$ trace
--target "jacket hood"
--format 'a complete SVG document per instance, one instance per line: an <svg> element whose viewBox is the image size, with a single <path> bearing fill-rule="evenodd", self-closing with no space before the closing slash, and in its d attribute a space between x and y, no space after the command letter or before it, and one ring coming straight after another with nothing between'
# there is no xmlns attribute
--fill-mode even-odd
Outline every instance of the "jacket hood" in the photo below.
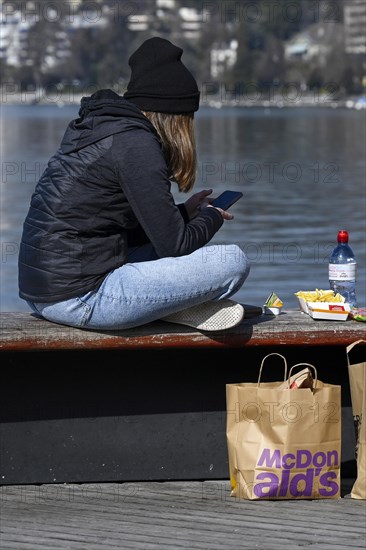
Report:
<svg viewBox="0 0 366 550"><path fill-rule="evenodd" d="M79 118L73 120L69 123L61 143L61 151L64 153L71 153L109 136L138 127L145 129L156 134L156 130L150 122L136 106L111 90L100 90L88 97L82 97L79 112Z"/></svg>

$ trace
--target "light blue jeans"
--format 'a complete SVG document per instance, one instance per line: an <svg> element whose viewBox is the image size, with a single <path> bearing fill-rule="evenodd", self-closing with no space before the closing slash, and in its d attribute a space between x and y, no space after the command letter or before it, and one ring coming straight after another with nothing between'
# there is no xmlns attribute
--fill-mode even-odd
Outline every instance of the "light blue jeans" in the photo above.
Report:
<svg viewBox="0 0 366 550"><path fill-rule="evenodd" d="M189 307L211 300L218 300L230 297L240 289L249 273L249 263L243 251L235 244L206 246L188 255L158 259L152 246L148 245L129 249L128 263L108 274L99 288L82 295L61 302L43 303L27 302L33 311L49 321L80 328L109 330L130 328L142 325Z"/></svg>

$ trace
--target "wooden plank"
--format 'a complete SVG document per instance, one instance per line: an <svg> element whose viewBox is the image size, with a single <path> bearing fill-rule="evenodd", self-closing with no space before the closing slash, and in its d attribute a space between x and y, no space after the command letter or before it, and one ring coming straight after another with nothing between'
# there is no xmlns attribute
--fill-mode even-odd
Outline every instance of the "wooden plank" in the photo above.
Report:
<svg viewBox="0 0 366 550"><path fill-rule="evenodd" d="M161 322L155 322L138 328L121 331L102 331L78 329L48 322L27 313L0 313L0 350L7 351L123 349L225 348L238 348L252 346L298 346L305 345L316 346L333 345L346 346L359 339L366 339L366 324L352 320L344 321L327 321L315 320L297 310L289 310L276 317L261 315L260 309L253 306L245 305L247 313L242 323L234 329L220 333L205 333L180 325Z"/></svg>
<svg viewBox="0 0 366 550"><path fill-rule="evenodd" d="M182 482L151 482L21 486L3 487L1 492L2 510L2 521L1 548L5 550L63 550L69 548L76 550L122 549L149 550L234 550L259 548L266 550L298 549L308 546L325 550L344 550L366 547L366 502L352 499L344 492L341 499L271 501L248 501L230 497L229 480L216 481Z"/></svg>

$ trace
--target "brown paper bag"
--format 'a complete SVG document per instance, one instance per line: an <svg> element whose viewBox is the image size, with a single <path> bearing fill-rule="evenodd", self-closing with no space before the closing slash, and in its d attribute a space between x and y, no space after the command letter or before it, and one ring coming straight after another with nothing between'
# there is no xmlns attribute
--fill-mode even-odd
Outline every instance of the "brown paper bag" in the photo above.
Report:
<svg viewBox="0 0 366 550"><path fill-rule="evenodd" d="M341 430L341 387L324 383L318 380L315 367L306 363L299 363L291 368L287 377L287 360L280 354L272 353L265 356L260 365L258 383L234 383L226 385L227 417L226 427L231 490L231 495L239 498L252 500L273 499L305 499L340 498ZM279 355L284 361L284 381L264 383L260 381L265 360L271 355ZM301 365L310 367L315 374L313 388L290 389L288 381L294 368Z"/></svg>
<svg viewBox="0 0 366 550"><path fill-rule="evenodd" d="M346 349L347 353L348 368L350 385L352 408L355 430L356 442L355 455L357 467L357 476L351 492L351 497L357 499L366 499L366 361L356 364L350 364L349 353L355 345L361 342L366 342L365 340L358 340L349 345Z"/></svg>

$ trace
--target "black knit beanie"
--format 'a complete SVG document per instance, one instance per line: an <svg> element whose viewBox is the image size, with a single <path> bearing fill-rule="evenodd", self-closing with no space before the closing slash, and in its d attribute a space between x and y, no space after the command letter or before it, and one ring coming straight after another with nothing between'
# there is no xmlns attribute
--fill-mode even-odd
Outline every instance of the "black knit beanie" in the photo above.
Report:
<svg viewBox="0 0 366 550"><path fill-rule="evenodd" d="M155 37L145 41L130 57L129 62L131 69L131 77L124 98L132 102L142 110L166 113L190 113L198 110L200 93L196 81L190 72L181 61L183 50L165 39Z"/></svg>

